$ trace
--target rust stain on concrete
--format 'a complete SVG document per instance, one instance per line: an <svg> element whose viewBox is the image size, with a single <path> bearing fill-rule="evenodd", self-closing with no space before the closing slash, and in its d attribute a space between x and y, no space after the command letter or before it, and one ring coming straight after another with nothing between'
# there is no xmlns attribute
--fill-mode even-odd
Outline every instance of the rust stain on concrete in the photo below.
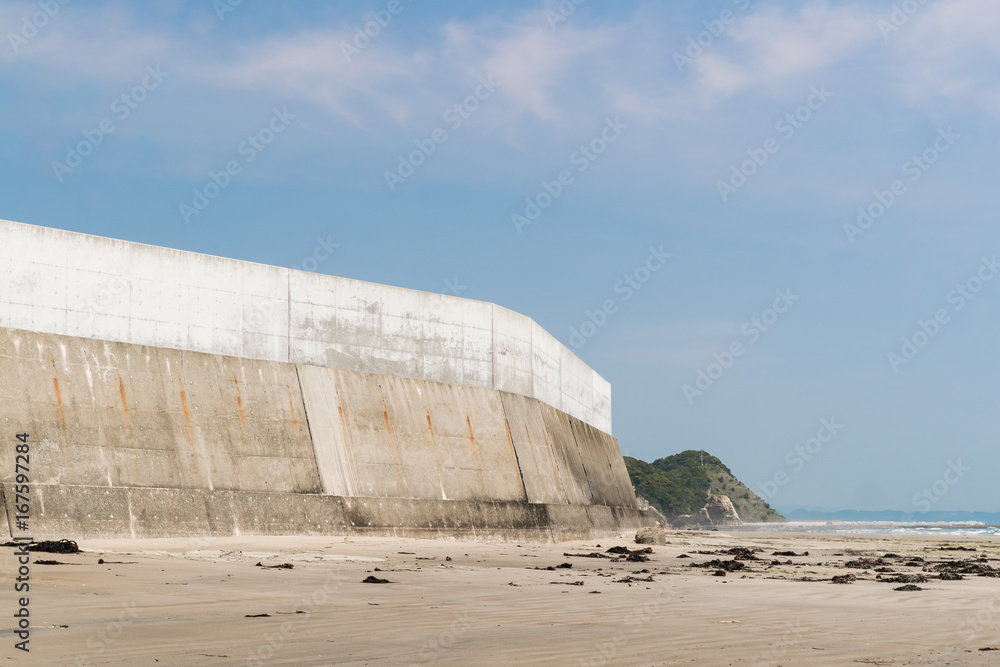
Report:
<svg viewBox="0 0 1000 667"><path fill-rule="evenodd" d="M182 409L185 421L187 434L189 442L193 444L194 441L193 434L190 411L186 393L184 387L184 382L182 377L179 377L180 390L180 394L182 405Z"/></svg>
<svg viewBox="0 0 1000 667"><path fill-rule="evenodd" d="M392 451L397 472L397 477L400 493L405 495L406 491L405 480L403 476L402 468L397 447L392 432L387 405L381 385L379 385L379 392L383 404L384 416L390 447Z"/></svg>
<svg viewBox="0 0 1000 667"><path fill-rule="evenodd" d="M134 439L130 416L130 414L126 392L122 376L120 372L118 373L119 383L119 391L127 428L130 440Z"/></svg>
<svg viewBox="0 0 1000 667"><path fill-rule="evenodd" d="M334 388L337 401L338 412L342 426L343 432L343 444L345 453L348 459L348 464L350 467L350 480L351 484L349 488L357 489L359 484L354 461L353 453L351 449L349 433L346 424L345 416L339 391L335 386Z"/></svg>
<svg viewBox="0 0 1000 667"><path fill-rule="evenodd" d="M338 403L338 411L343 430L346 438L347 433L346 420L345 420L343 408Z"/></svg>
<svg viewBox="0 0 1000 667"><path fill-rule="evenodd" d="M353 455L350 449L349 436L344 412L339 394L339 390L334 389L337 397L337 404L338 412L342 427L344 438L344 445L352 461L353 461Z"/></svg>
<svg viewBox="0 0 1000 667"><path fill-rule="evenodd" d="M58 378L58 372L54 357L50 357L54 373L53 380L55 393L57 401L60 421L63 427L66 428L67 426L61 392L60 384Z"/></svg>
<svg viewBox="0 0 1000 667"><path fill-rule="evenodd" d="M237 403L239 415L244 428L246 427L246 421L240 389L237 377L235 373L233 375L233 381L236 388L237 394Z"/></svg>
<svg viewBox="0 0 1000 667"><path fill-rule="evenodd" d="M444 478L437 444L429 409L425 409L428 426L431 439L431 444L437 470L439 477L439 482L443 496L446 492L444 488Z"/></svg>
<svg viewBox="0 0 1000 667"><path fill-rule="evenodd" d="M466 417L467 424L469 431L469 438L470 446L475 457L476 463L476 467L480 477L483 491L483 497L490 497L484 474L483 468L470 418L467 412ZM515 454L515 470L517 467ZM512 455L513 453L513 447L511 443Z"/></svg>
<svg viewBox="0 0 1000 667"><path fill-rule="evenodd" d="M286 389L288 393L289 401L289 405L292 418L293 425L297 438L299 434L299 424L297 418L292 395L290 390L290 386L286 385Z"/></svg>

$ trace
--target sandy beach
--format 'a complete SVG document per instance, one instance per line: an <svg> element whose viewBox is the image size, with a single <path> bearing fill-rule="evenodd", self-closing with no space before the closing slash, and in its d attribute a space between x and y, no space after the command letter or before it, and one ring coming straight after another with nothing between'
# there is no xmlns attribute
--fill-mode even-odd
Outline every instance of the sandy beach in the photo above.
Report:
<svg viewBox="0 0 1000 667"><path fill-rule="evenodd" d="M1000 569L1000 543L993 541L705 532L667 532L668 544L631 557L606 552L613 547L644 549L628 536L612 540L530 545L383 538L233 538L81 542L82 554L33 554L33 560L54 560L66 565L32 564L30 605L32 624L30 664L64 665L593 664L688 665L991 665L1000 661L1000 641L1000 579L968 573L955 580L939 580L942 571ZM9 634L3 651L7 664L26 664ZM6 580L14 571L13 548L1 552ZM14 608L12 586L4 586L4 609ZM832 577L852 574L858 579L851 584L832 584ZM896 591L912 576L920 591ZM392 583L361 583L370 576Z"/></svg>

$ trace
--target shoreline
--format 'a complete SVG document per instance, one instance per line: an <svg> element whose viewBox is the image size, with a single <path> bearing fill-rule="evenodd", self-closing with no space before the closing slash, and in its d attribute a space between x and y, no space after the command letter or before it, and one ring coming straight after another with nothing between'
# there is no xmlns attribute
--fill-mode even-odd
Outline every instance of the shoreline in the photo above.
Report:
<svg viewBox="0 0 1000 667"><path fill-rule="evenodd" d="M83 540L81 554L34 554L65 565L32 565L32 665L182 665L473 664L487 661L504 664L796 665L893 664L994 664L1000 648L1000 577L965 574L951 581L939 577L958 568L1000 572L1000 539L984 539L744 532L667 531L667 543L628 559L606 551L614 546L641 552L632 537L548 544L502 543L374 537L235 537L211 539ZM912 578L921 591L903 592L893 577ZM5 575L14 565L13 549L0 550ZM854 575L853 583L838 586L831 577ZM388 584L361 583L368 577L389 580Z"/></svg>

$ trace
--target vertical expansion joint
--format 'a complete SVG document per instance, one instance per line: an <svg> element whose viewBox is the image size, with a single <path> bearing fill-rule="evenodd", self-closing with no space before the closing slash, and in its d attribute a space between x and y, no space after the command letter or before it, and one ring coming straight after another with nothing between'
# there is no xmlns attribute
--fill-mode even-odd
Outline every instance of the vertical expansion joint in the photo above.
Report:
<svg viewBox="0 0 1000 667"><path fill-rule="evenodd" d="M587 488L590 494L590 505L597 504L593 486L590 481L587 469L586 461L581 450L577 436L576 429L572 428L572 424L570 424L570 434L577 449L580 459L581 467L583 468L585 479L587 483Z"/></svg>
<svg viewBox="0 0 1000 667"><path fill-rule="evenodd" d="M516 449L513 442L508 419L506 407L503 402L503 398L501 395L501 410L504 417L506 434L511 448L514 454L515 463L516 463L519 477L524 495L525 502L530 503L523 477L523 472Z"/></svg>
<svg viewBox="0 0 1000 667"><path fill-rule="evenodd" d="M4 484L0 483L0 508L3 512L3 519L4 523L7 527L8 533L12 539L14 532L10 523L10 517L7 510L4 488Z"/></svg>
<svg viewBox="0 0 1000 667"><path fill-rule="evenodd" d="M296 377L302 402L303 412L307 428L307 432L311 446L311 450L313 455L313 462L317 471L319 471L319 465L316 453L316 444L312 434L307 405L305 399L305 394L302 387L302 383L298 364L295 364ZM329 494L325 481L320 474L320 483L325 494Z"/></svg>

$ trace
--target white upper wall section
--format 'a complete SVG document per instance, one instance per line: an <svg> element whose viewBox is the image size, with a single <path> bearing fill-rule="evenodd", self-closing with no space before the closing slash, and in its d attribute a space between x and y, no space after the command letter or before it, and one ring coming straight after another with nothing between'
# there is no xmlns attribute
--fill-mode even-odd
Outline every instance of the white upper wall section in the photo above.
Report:
<svg viewBox="0 0 1000 667"><path fill-rule="evenodd" d="M267 360L306 364L503 390L539 399L606 432L611 433L610 384L530 318L489 303L116 240L0 220L0 326L56 334Z"/></svg>

